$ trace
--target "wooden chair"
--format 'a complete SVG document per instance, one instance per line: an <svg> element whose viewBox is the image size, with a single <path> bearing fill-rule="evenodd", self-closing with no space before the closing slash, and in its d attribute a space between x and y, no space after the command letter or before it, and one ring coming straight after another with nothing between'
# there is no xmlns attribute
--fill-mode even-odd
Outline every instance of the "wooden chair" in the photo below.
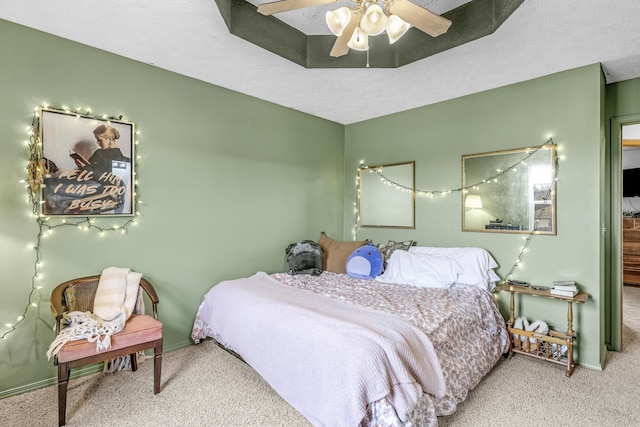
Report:
<svg viewBox="0 0 640 427"><path fill-rule="evenodd" d="M157 320L157 305L159 301L153 286L143 277L140 282L140 288L144 290L152 303L153 317L145 314L132 314L127 321L124 330L111 335L111 348L100 352L96 351L96 342L89 342L85 339L67 342L60 350L55 358L55 362L58 366L58 407L59 425L63 426L66 422L66 400L70 369L84 365L106 361L121 356L129 355L133 372L137 370L137 352L151 348L154 348L154 394L158 394L160 390L161 367L163 342L162 331L162 323ZM51 293L50 304L52 312L56 320L56 334L60 333L60 324L64 313L68 311L93 312L93 301L99 283L100 275L96 275L70 280L59 285Z"/></svg>

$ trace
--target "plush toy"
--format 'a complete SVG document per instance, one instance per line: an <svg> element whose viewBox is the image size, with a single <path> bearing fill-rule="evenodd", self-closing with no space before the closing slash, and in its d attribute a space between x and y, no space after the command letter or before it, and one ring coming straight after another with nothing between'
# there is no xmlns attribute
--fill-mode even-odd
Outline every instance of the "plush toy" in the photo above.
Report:
<svg viewBox="0 0 640 427"><path fill-rule="evenodd" d="M383 258L379 249L374 244L366 244L358 248L351 253L347 260L346 267L347 274L351 277L359 279L363 279L367 280L372 279L381 274L383 269Z"/></svg>
<svg viewBox="0 0 640 427"><path fill-rule="evenodd" d="M513 328L523 330L530 332L535 332L539 333L543 335L548 335L549 329L547 323L541 320L536 320L530 324L526 318L522 317L519 317L514 320ZM522 341L526 340L526 336L517 334L513 334L515 340ZM529 339L530 343L534 343L538 340L530 337Z"/></svg>
<svg viewBox="0 0 640 427"><path fill-rule="evenodd" d="M298 242L288 245L285 251L288 270L290 275L303 274L319 275L323 272L324 252L320 245L313 241L308 240Z"/></svg>
<svg viewBox="0 0 640 427"><path fill-rule="evenodd" d="M527 322L527 326L528 326L528 322L526 318L522 317L517 317L514 322L513 327L514 329L525 330L525 327L524 322ZM525 337L515 333L513 335L514 342L515 342L517 346L519 346L522 339Z"/></svg>
<svg viewBox="0 0 640 427"><path fill-rule="evenodd" d="M536 332L542 335L548 335L549 329L547 323L541 320L537 320L533 322L526 328L527 331L532 332ZM536 341L534 338L529 338L530 342L533 343Z"/></svg>

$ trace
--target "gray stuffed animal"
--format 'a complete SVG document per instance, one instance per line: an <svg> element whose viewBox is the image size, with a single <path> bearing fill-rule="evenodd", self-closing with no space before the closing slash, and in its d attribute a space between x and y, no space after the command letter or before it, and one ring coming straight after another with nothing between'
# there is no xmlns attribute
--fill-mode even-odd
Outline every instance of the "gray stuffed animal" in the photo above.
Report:
<svg viewBox="0 0 640 427"><path fill-rule="evenodd" d="M324 252L318 243L310 240L305 240L299 242L293 243L288 246L285 251L289 274L293 275L300 274L320 275L323 271L324 259Z"/></svg>

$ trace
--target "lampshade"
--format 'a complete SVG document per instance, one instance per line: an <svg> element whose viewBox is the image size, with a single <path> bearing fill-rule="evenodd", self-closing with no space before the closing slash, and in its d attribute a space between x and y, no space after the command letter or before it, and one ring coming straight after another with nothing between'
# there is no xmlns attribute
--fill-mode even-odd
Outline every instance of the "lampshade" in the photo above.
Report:
<svg viewBox="0 0 640 427"><path fill-rule="evenodd" d="M351 17L351 10L347 7L342 7L332 11L327 12L325 16L327 25L332 33L337 36L341 36L345 28L350 21Z"/></svg>
<svg viewBox="0 0 640 427"><path fill-rule="evenodd" d="M368 35L366 32L362 31L360 27L357 27L354 31L351 38L347 44L348 47L352 49L362 51L366 51L369 49L368 40Z"/></svg>
<svg viewBox="0 0 640 427"><path fill-rule="evenodd" d="M399 39L407 32L411 25L400 18L396 15L390 15L387 20L387 24L386 29L390 44L395 43Z"/></svg>
<svg viewBox="0 0 640 427"><path fill-rule="evenodd" d="M367 8L365 13L360 22L360 28L369 35L375 36L382 33L386 29L387 23L387 17L381 7L377 4L372 4Z"/></svg>
<svg viewBox="0 0 640 427"><path fill-rule="evenodd" d="M483 207L482 202L480 195L467 195L465 201L465 208L475 208L480 209Z"/></svg>

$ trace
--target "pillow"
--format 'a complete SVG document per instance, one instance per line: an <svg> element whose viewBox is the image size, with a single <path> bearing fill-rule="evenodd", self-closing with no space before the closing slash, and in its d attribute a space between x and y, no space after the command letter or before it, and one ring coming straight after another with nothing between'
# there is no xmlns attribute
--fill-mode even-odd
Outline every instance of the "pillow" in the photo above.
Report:
<svg viewBox="0 0 640 427"><path fill-rule="evenodd" d="M384 259L384 267L386 269L387 263L393 252L397 249L408 251L412 246L416 244L416 242L412 240L409 240L398 242L391 240L389 240L387 244L382 244L378 245L378 248L382 254Z"/></svg>
<svg viewBox="0 0 640 427"><path fill-rule="evenodd" d="M495 287L495 282L499 281L500 277L492 269L499 267L494 258L485 249L477 247L460 247L454 248L432 247L412 247L409 251L416 254L423 254L436 255L454 259L458 262L463 271L458 276L456 282L462 284L473 286L492 292Z"/></svg>
<svg viewBox="0 0 640 427"><path fill-rule="evenodd" d="M411 285L418 287L437 288L447 288L457 281L458 274L463 271L459 264L453 259L437 255L414 253L402 250L395 250L391 256L386 269L383 274L374 279L378 281L388 283L393 283Z"/></svg>
<svg viewBox="0 0 640 427"><path fill-rule="evenodd" d="M318 243L324 251L324 270L327 271L344 274L346 273L346 265L348 258L353 251L359 247L364 245L367 241L337 241L330 238L323 232L322 232Z"/></svg>
<svg viewBox="0 0 640 427"><path fill-rule="evenodd" d="M353 251L348 258L346 265L346 271L349 276L358 279L362 279L369 280L381 274L383 269L383 258L381 253L375 245L371 244L366 244Z"/></svg>

